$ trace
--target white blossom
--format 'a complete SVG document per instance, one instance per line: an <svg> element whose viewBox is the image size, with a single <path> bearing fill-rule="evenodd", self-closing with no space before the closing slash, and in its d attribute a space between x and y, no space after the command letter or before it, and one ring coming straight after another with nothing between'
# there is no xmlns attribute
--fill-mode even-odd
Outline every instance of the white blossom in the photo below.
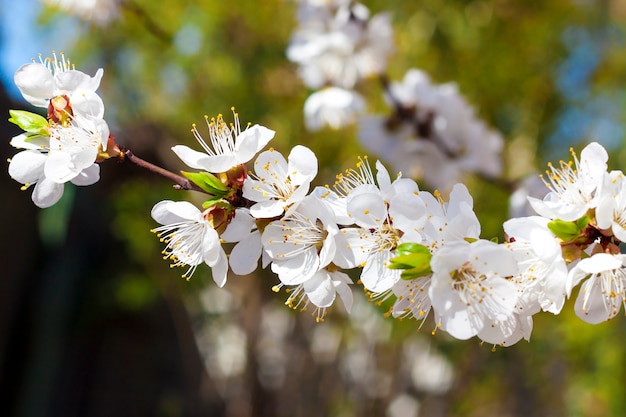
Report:
<svg viewBox="0 0 626 417"><path fill-rule="evenodd" d="M528 197L529 201L533 208L539 215L551 219L559 219L567 221L573 221L583 216L588 210L596 207L598 203L603 181L607 168L608 153L600 144L593 142L582 149L580 161L572 150L574 160L573 164L561 161L559 169L550 164L547 173L548 178L544 180L550 191L543 200Z"/></svg>
<svg viewBox="0 0 626 417"><path fill-rule="evenodd" d="M361 95L354 91L335 87L329 87L315 92L309 96L305 102L304 107L305 123L308 130L315 131L327 126L334 129L339 129L355 122L359 113L363 111L365 107L365 102Z"/></svg>
<svg viewBox="0 0 626 417"><path fill-rule="evenodd" d="M104 113L104 105L101 98L95 92L99 86L104 70L99 68L93 77L75 69L68 59L62 54L60 60L54 52L52 58L40 58L40 62L35 62L23 65L16 72L14 76L14 82L26 100L34 106L47 108L51 98L64 95L68 96L73 115L87 115L98 118L102 118Z"/></svg>
<svg viewBox="0 0 626 417"><path fill-rule="evenodd" d="M613 171L609 174L605 175L605 184L602 190L595 213L597 226L601 229L606 230L610 230L616 238L623 242L626 242L626 180L622 171Z"/></svg>
<svg viewBox="0 0 626 417"><path fill-rule="evenodd" d="M29 136L24 133L13 138L11 145L24 150L11 158L9 166L9 175L17 181L24 184L23 190L35 184L32 196L33 201L39 208L45 208L54 205L63 195L64 183L69 182L82 186L92 185L99 180L100 168L96 161L99 152L106 148L109 132L106 122L102 119L77 116L73 117L70 124L66 126L53 123L48 130L50 136Z"/></svg>
<svg viewBox="0 0 626 417"><path fill-rule="evenodd" d="M244 180L243 191L243 197L255 203L250 208L250 213L256 218L272 218L280 215L290 208L294 209L297 205L308 193L311 182L317 174L317 158L311 150L303 146L299 145L292 149L287 160L278 152L271 149L260 154L254 162L254 173Z"/></svg>
<svg viewBox="0 0 626 417"><path fill-rule="evenodd" d="M213 279L220 288L225 284L227 278L228 262L226 255L221 245L220 238L217 232L211 225L200 210L190 203L185 201L175 202L167 199L156 204L151 211L152 218L162 225L152 230L167 245L163 251L164 258L172 261L172 267L189 267L182 277L190 279L199 265L205 263L212 268Z"/></svg>
<svg viewBox="0 0 626 417"><path fill-rule="evenodd" d="M565 301L568 270L562 255L561 247L558 240L549 230L547 226L549 220L538 216L511 219L504 223L504 230L510 240L509 246L518 262L519 272L511 280L518 285L519 300L517 305L518 313L524 315L532 315L542 310L557 314L561 311Z"/></svg>
<svg viewBox="0 0 626 417"><path fill-rule="evenodd" d="M205 120L209 130L210 145L204 140L194 124L192 130L194 136L205 152L198 152L184 145L176 145L171 149L184 163L193 168L200 169L213 173L225 172L238 165L244 164L252 159L274 136L275 132L263 126L257 125L252 126L242 131L237 113L234 113L234 123L229 126L223 119L222 115L218 115L216 119L210 119L205 115Z"/></svg>
<svg viewBox="0 0 626 417"><path fill-rule="evenodd" d="M371 75L380 74L385 69L387 58L393 47L390 19L388 15L381 14L370 17L368 9L360 3L350 2L346 4L341 4L333 11L321 8L312 8L305 2L306 12L300 12L302 25L293 35L287 50L287 55L290 60L300 65L300 74L306 85L315 89L330 85L350 89L360 80Z"/></svg>
<svg viewBox="0 0 626 417"><path fill-rule="evenodd" d="M588 323L595 324L606 321L616 316L626 301L626 255L618 254L598 253L589 258L583 259L574 266L569 273L567 283L568 296L574 287L584 280L575 303L575 309L577 316Z"/></svg>
<svg viewBox="0 0 626 417"><path fill-rule="evenodd" d="M485 123L476 117L473 109L460 94L456 85L451 83L439 85L433 84L425 73L415 69L410 69L401 83L390 83L387 98L395 113L390 119L373 116L361 118L359 130L359 139L365 147L393 165L395 169L415 178L422 179L432 187L447 190L467 172L480 174L489 177L497 177L502 171L501 153L504 142L499 133L488 128Z"/></svg>
<svg viewBox="0 0 626 417"><path fill-rule="evenodd" d="M478 336L489 343L500 344L511 344L520 334L520 324L515 316L515 308L518 298L515 285L507 279L517 274L517 265L512 252L504 246L486 240L479 240L473 243L461 241L448 244L434 253L431 263L433 275L429 292L438 324L444 330L459 339L468 339L474 336Z"/></svg>

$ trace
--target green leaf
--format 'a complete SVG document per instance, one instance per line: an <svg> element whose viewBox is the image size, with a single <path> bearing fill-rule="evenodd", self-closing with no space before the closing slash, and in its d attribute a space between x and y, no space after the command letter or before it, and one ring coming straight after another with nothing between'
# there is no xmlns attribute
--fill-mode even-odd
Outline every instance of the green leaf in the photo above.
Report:
<svg viewBox="0 0 626 417"><path fill-rule="evenodd" d="M33 133L44 136L48 136L47 130L48 126L48 122L47 119L37 114L20 110L8 110L11 116L8 121L15 124L27 132Z"/></svg>
<svg viewBox="0 0 626 417"><path fill-rule="evenodd" d="M216 196L206 201L202 204L203 209L206 209L215 205L221 205L219 204L223 202L222 207L226 207L226 205L231 205L225 200L223 200L221 196Z"/></svg>
<svg viewBox="0 0 626 417"><path fill-rule="evenodd" d="M432 256L428 248L423 245L412 243L408 243L400 245L396 248L396 252L401 254L391 259L388 268L398 270L403 270L401 274L401 279L409 280L430 274L432 271L430 264Z"/></svg>
<svg viewBox="0 0 626 417"><path fill-rule="evenodd" d="M566 221L558 219L552 221L548 223L548 227L551 232L560 239L564 242L570 242L574 240L580 236L583 230L587 227L589 220L588 216L584 216L576 221Z"/></svg>
<svg viewBox="0 0 626 417"><path fill-rule="evenodd" d="M227 194L229 190L219 179L212 174L207 172L199 172L197 173L181 171L181 173L199 187L205 191L209 193L220 197L220 198Z"/></svg>
<svg viewBox="0 0 626 417"><path fill-rule="evenodd" d="M395 249L395 254L402 255L414 253L426 253L430 254L429 249L425 246L420 244L407 242L400 245Z"/></svg>
<svg viewBox="0 0 626 417"><path fill-rule="evenodd" d="M409 269L406 270L401 273L401 279L406 280L411 280L424 276L430 275L432 272L432 270L428 264L428 268L422 268L418 267Z"/></svg>
<svg viewBox="0 0 626 417"><path fill-rule="evenodd" d="M576 223L576 224L581 231L585 229L588 226L589 222L589 216L585 215L577 220Z"/></svg>

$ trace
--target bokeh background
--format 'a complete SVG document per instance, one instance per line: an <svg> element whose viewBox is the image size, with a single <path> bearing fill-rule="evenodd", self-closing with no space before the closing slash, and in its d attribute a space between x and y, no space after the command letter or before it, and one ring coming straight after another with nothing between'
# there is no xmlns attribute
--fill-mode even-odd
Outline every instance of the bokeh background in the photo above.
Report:
<svg viewBox="0 0 626 417"><path fill-rule="evenodd" d="M291 311L283 305L285 295L270 291L277 279L265 270L249 276L231 276L224 290L215 287L208 268L201 267L188 283L160 257L161 243L151 232L150 208L161 199L193 199L159 178L134 166L109 161L102 165L102 179L95 187L67 188L63 200L52 208L40 211L7 175L0 176L0 257L0 415L25 417L198 416L250 417L385 416L397 417L435 416L623 416L626 412L626 319L620 317L595 327L576 319L571 300L558 317L543 313L536 316L532 338L507 349L480 345L478 340L455 341L442 332L432 335L429 321L418 331L416 322L389 319L355 287L355 306L350 317L337 307L321 325L308 314ZM178 142L192 145L191 124L236 107L243 122L260 123L278 132L271 146L286 154L294 144L308 145L319 157L318 184L330 183L362 153L354 128L310 133L303 128L302 105L308 93L284 53L295 25L295 4L286 0L193 1L185 0L122 0L108 22L101 11L90 21L34 0L2 0L0 11L1 112L6 115L9 108L31 110L12 84L12 72L38 54L64 51L81 70L93 74L100 66L106 71L99 91L106 105L105 117L119 142L142 157L175 171L184 168L169 148ZM626 3L621 0L369 0L364 3L374 12L391 12L397 45L387 74L398 81L410 67L425 70L435 82L455 81L478 114L505 137L505 177L513 180L543 169L547 160L569 159L568 149L596 139L611 152L610 168L625 169L624 132L626 100ZM468 176L467 180L486 239L502 234L501 225L507 218L507 194L494 184ZM385 112L381 86L374 80L360 86L371 112ZM18 127L1 122L3 161L16 152L8 144Z"/></svg>

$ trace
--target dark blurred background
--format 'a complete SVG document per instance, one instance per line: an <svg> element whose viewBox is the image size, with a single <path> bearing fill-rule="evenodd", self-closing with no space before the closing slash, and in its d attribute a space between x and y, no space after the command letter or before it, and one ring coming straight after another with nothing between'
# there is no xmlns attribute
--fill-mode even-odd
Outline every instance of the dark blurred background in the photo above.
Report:
<svg viewBox="0 0 626 417"><path fill-rule="evenodd" d="M575 318L570 300L560 316L537 315L532 340L494 351L477 340L454 341L441 331L432 336L429 322L417 333L417 322L388 320L355 286L355 305L351 316L334 307L325 323L316 324L310 314L293 312L283 305L285 294L270 291L277 279L265 271L246 277L231 276L224 290L214 286L209 268L201 267L188 283L160 257L161 244L151 232L150 208L159 200L196 198L173 189L166 181L130 165L104 162L101 181L92 187L67 187L62 202L44 211L33 206L30 193L6 175L0 176L1 259L4 269L0 281L0 415L25 417L116 416L290 416L406 416L623 416L626 410L625 318L592 327ZM118 142L142 157L175 171L184 168L169 148L176 143L193 143L189 125L222 112L228 121L231 105L236 107L243 122L260 123L278 132L271 146L286 154L295 143L309 146L318 156L321 168L317 184L333 183L334 174L352 165L361 151L353 129L308 133L303 129L302 104L308 93L284 53L295 24L295 4L286 0L228 2L175 0L119 0L109 20L102 8L91 21L34 0L3 1L0 12L3 83L0 92L0 111L8 117L8 109L31 109L12 85L12 72L38 54L64 50L80 70L93 74L100 66L106 71L99 91L106 105L105 116ZM388 77L399 80L412 67L423 69L437 82L455 81L479 115L506 137L505 164L507 178L514 179L543 169L546 161L569 157L568 149L596 139L611 151L611 168L622 169L626 162L624 147L626 4L620 0L447 0L374 0L364 3L374 12L390 11L395 29L396 51L390 62ZM502 235L501 224L507 217L507 195L495 185L471 177L467 179L486 238ZM360 86L372 112L385 112L380 86L373 80ZM20 130L8 122L1 124L3 161L17 152L7 144Z"/></svg>

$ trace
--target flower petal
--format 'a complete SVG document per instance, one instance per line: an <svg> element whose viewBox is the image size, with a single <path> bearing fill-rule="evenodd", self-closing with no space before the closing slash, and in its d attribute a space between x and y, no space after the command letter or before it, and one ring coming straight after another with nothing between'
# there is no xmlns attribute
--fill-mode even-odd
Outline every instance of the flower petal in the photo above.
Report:
<svg viewBox="0 0 626 417"><path fill-rule="evenodd" d="M58 202L62 196L64 191L64 184L58 184L43 177L35 186L32 196L32 200L39 208L46 208L51 206Z"/></svg>
<svg viewBox="0 0 626 417"><path fill-rule="evenodd" d="M229 264L233 272L238 275L246 275L251 273L257 268L259 258L262 252L261 236L259 232L255 231L235 245L230 254Z"/></svg>
<svg viewBox="0 0 626 417"><path fill-rule="evenodd" d="M95 163L90 166L82 170L76 177L71 180L72 183L79 186L86 186L91 185L99 181L100 175L100 165Z"/></svg>
<svg viewBox="0 0 626 417"><path fill-rule="evenodd" d="M37 107L47 107L48 101L54 94L54 79L52 74L44 65L35 63L22 65L17 71L14 76L14 82L26 100L31 104Z"/></svg>
<svg viewBox="0 0 626 417"><path fill-rule="evenodd" d="M23 184L35 184L43 175L44 167L47 157L45 154L32 150L26 150L20 152L11 158L8 170L10 176L17 181Z"/></svg>
<svg viewBox="0 0 626 417"><path fill-rule="evenodd" d="M242 164L251 160L260 150L264 148L267 144L275 135L275 131L269 129L260 125L255 125L240 133L235 139L235 148L236 160L238 164Z"/></svg>

